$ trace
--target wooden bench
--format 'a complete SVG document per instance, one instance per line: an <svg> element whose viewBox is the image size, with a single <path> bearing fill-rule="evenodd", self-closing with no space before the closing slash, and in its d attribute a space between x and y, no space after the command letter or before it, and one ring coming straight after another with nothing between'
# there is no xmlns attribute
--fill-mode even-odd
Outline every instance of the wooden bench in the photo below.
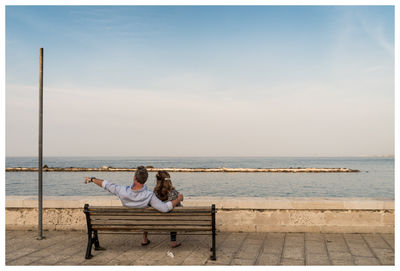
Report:
<svg viewBox="0 0 400 271"><path fill-rule="evenodd" d="M167 213L163 213L151 208L140 209L123 207L111 207L91 206L84 204L84 212L86 216L88 233L88 243L85 258L89 259L93 257L91 253L93 244L96 250L104 250L99 243L98 233L107 234L111 234L115 233L122 234L141 234L145 231L151 234L170 234L170 232L175 232L183 234L210 235L212 240L211 251L212 251L211 260L216 260L216 230L215 217L216 211L214 203L209 207L176 207L171 211Z"/></svg>

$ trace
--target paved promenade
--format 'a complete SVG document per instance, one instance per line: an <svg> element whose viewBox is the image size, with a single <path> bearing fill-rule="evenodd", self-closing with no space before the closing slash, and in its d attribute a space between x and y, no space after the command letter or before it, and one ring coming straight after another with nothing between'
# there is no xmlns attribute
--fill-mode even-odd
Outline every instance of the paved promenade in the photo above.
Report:
<svg viewBox="0 0 400 271"><path fill-rule="evenodd" d="M40 241L36 240L37 232L31 231L6 231L6 265L394 265L394 234L348 234L326 233L218 233L217 238L217 261L209 260L210 236L200 236L178 235L178 241L182 241L182 246L171 250L168 235L148 235L151 242L147 247L140 246L141 236L137 235L99 235L100 245L106 248L105 252L92 250L93 258L89 260L84 259L87 242L87 234L82 231L54 231L44 232L45 239ZM167 251L172 251L174 257L167 256Z"/></svg>

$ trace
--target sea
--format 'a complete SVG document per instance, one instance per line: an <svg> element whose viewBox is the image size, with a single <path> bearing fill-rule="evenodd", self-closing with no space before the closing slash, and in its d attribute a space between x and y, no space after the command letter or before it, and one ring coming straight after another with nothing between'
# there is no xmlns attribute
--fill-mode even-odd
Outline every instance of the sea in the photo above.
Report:
<svg viewBox="0 0 400 271"><path fill-rule="evenodd" d="M195 172L191 173L171 172L171 180L176 189L186 196L195 197L322 197L330 197L339 198L344 197L394 199L395 184L394 157L43 157L43 165L50 167L85 167L94 168L106 166L126 168L135 168L140 165L158 168L301 168L309 167L318 168L347 168L360 170L360 172L344 173L223 173ZM84 184L84 178L92 176L122 185L132 185L133 177L133 172L43 172L43 196L112 196L110 193L93 184ZM6 196L33 196L38 194L38 172L5 172ZM6 157L6 167L38 167L37 157ZM149 189L153 189L155 184L155 172L149 172L149 178L146 184Z"/></svg>

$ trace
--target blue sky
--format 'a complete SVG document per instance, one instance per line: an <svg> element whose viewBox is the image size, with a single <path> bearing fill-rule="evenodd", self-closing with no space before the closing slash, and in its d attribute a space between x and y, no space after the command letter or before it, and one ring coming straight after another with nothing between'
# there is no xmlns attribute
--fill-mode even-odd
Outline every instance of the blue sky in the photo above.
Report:
<svg viewBox="0 0 400 271"><path fill-rule="evenodd" d="M37 86L38 49L44 47L45 54L45 132L44 153L48 155L131 155L306 156L386 155L394 153L394 8L389 6L119 6L6 6L6 155L35 155L37 147Z"/></svg>

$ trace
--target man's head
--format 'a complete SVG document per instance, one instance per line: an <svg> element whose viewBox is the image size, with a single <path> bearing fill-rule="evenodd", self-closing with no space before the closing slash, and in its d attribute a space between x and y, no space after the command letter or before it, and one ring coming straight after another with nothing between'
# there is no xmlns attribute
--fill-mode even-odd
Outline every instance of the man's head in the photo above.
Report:
<svg viewBox="0 0 400 271"><path fill-rule="evenodd" d="M147 181L148 176L148 172L146 168L143 166L138 166L135 172L135 178L138 183L143 184Z"/></svg>

